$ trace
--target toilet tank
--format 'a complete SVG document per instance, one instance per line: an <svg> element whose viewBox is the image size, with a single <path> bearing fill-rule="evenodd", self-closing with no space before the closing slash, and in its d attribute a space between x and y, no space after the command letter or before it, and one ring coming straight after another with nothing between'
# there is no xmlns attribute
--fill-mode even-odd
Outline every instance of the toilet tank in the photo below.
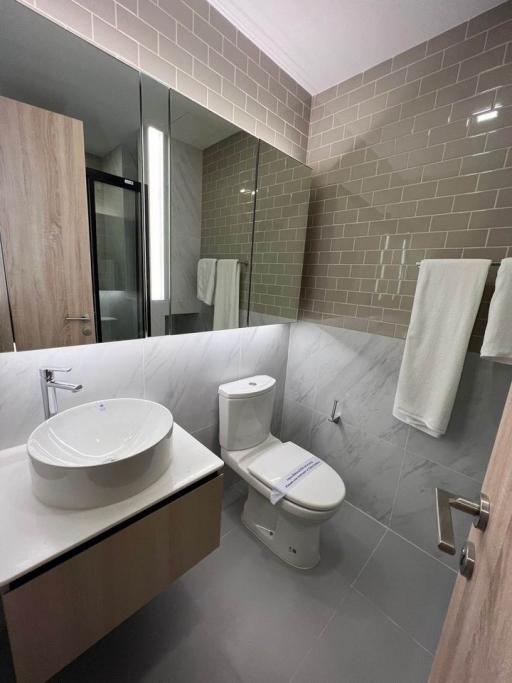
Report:
<svg viewBox="0 0 512 683"><path fill-rule="evenodd" d="M270 376L262 375L247 378L224 384L219 387L219 440L222 448L232 451L241 450L253 447L264 441L269 436L272 416L276 380Z"/></svg>

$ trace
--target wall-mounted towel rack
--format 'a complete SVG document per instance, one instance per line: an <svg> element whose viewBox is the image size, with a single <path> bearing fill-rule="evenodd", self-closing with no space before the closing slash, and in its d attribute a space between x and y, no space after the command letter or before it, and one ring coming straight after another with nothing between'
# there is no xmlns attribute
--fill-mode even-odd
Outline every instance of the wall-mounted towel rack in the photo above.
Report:
<svg viewBox="0 0 512 683"><path fill-rule="evenodd" d="M238 259L238 262L242 265L248 266L249 264L250 263L246 260L242 260Z"/></svg>
<svg viewBox="0 0 512 683"><path fill-rule="evenodd" d="M501 265L501 261L493 261L492 263L491 261L491 266L499 266ZM416 266L418 266L418 268L421 264L421 261L417 261L419 262L416 262Z"/></svg>

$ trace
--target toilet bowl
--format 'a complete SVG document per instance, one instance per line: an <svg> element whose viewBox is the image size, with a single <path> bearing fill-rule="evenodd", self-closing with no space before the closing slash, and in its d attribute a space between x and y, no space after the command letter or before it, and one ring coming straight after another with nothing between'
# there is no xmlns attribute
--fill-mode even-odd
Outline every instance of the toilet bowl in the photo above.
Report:
<svg viewBox="0 0 512 683"><path fill-rule="evenodd" d="M282 442L270 433L276 380L264 375L252 377L221 385L219 389L219 436L222 458L249 486L249 493L243 509L242 521L264 544L284 561L298 568L307 569L314 567L320 561L320 526L335 514L345 497L345 486L337 472L326 463L322 462L296 483L275 505L271 503L271 494L279 481L310 458L312 454L292 442Z"/></svg>

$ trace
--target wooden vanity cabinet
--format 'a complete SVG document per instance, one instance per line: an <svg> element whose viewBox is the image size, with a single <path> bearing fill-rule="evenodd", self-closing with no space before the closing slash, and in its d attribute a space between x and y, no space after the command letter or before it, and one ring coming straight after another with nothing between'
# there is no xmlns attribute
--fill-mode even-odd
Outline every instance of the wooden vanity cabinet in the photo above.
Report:
<svg viewBox="0 0 512 683"><path fill-rule="evenodd" d="M21 582L2 596L12 655L18 683L43 683L152 599L219 545L222 495L222 475L215 475L208 480L108 532L106 536L75 551L67 558Z"/></svg>

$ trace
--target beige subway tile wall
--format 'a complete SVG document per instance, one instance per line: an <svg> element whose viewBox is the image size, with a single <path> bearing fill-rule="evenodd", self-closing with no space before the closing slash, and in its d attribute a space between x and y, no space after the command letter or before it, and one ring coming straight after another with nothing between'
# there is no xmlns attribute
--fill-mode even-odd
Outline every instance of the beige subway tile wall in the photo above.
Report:
<svg viewBox="0 0 512 683"><path fill-rule="evenodd" d="M311 96L205 0L59 0L17 0L20 2L124 61L167 85L295 158L305 162L310 112Z"/></svg>
<svg viewBox="0 0 512 683"><path fill-rule="evenodd" d="M498 261L512 252L512 0L313 97L307 162L314 168L300 314L301 318L359 330L400 337L406 335L418 272L416 262L424 258L487 258ZM473 333L472 348L480 349L496 267L492 271ZM479 121L475 114L495 108L497 117Z"/></svg>

